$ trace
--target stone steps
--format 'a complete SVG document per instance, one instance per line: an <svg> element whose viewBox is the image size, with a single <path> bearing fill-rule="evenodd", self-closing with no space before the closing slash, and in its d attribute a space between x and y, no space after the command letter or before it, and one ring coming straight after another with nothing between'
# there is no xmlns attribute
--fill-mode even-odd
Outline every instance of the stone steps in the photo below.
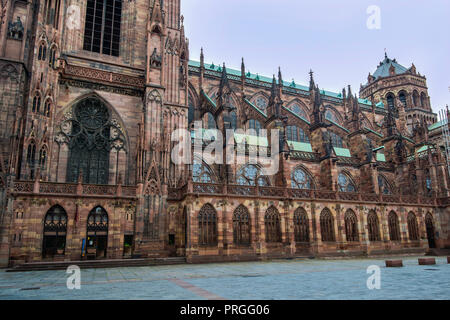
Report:
<svg viewBox="0 0 450 320"><path fill-rule="evenodd" d="M185 264L187 260L183 257L177 257L173 258L166 258L144 259L128 259L106 260L95 260L73 261L45 262L28 263L22 264L6 270L8 272L44 271L51 270L66 270L69 266L76 265L81 269L102 268L138 267L151 266Z"/></svg>

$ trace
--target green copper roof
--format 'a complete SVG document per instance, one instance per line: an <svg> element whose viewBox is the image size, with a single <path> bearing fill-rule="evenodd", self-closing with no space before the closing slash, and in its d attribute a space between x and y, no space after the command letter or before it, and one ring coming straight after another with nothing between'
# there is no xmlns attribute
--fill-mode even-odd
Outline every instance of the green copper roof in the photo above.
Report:
<svg viewBox="0 0 450 320"><path fill-rule="evenodd" d="M416 151L418 153L426 151L429 149L433 148L432 147L428 145L425 145L421 147Z"/></svg>
<svg viewBox="0 0 450 320"><path fill-rule="evenodd" d="M380 162L386 162L386 159L384 154L382 153L377 152L376 156L377 158L376 160Z"/></svg>
<svg viewBox="0 0 450 320"><path fill-rule="evenodd" d="M306 143L293 141L289 141L287 142L291 150L298 151L308 152L312 153L313 152L312 147L310 143Z"/></svg>
<svg viewBox="0 0 450 320"><path fill-rule="evenodd" d="M250 79L264 82L272 84L273 78L264 76L248 72L245 75L247 79ZM309 86L299 85L294 81L288 82L283 80L283 86L298 89L309 93ZM337 93L321 89L320 92L323 95L335 98L342 99L342 93ZM209 64L205 63L205 70L209 70L217 72L222 72L222 66L213 64ZM231 69L227 67L227 74L234 76L241 77L241 71L235 70L236 69ZM200 67L200 62L191 60L189 62L189 66ZM366 99L359 99L359 103L366 105L371 105L370 101Z"/></svg>
<svg viewBox="0 0 450 320"><path fill-rule="evenodd" d="M283 106L283 110L284 109L293 115L307 123L309 126L310 124L310 122L302 117L291 110Z"/></svg>
<svg viewBox="0 0 450 320"><path fill-rule="evenodd" d="M383 136L383 134L381 134L369 128L365 127L364 126L365 129L373 133L382 138Z"/></svg>
<svg viewBox="0 0 450 320"><path fill-rule="evenodd" d="M376 79L383 77L387 77L391 75L390 74L389 70L391 66L394 66L396 75L405 73L409 70L408 69L401 65L397 63L395 59L392 60L386 56L385 57L385 58L380 64L377 68L373 75Z"/></svg>
<svg viewBox="0 0 450 320"><path fill-rule="evenodd" d="M380 102L376 104L376 107L381 108L383 108L384 110L385 106L384 104L381 100Z"/></svg>
<svg viewBox="0 0 450 320"><path fill-rule="evenodd" d="M217 107L215 102L202 90L202 92L203 96L214 106L215 109Z"/></svg>
<svg viewBox="0 0 450 320"><path fill-rule="evenodd" d="M262 137L247 135L235 133L234 135L236 143L243 143L245 139L246 144L263 147L267 147L269 146L267 137Z"/></svg>
<svg viewBox="0 0 450 320"><path fill-rule="evenodd" d="M444 125L448 123L447 122L446 120L442 120L442 121L437 122L429 126L428 129L430 131L440 128Z"/></svg>
<svg viewBox="0 0 450 320"><path fill-rule="evenodd" d="M337 156L342 157L349 157L350 159L351 155L350 150L346 148L342 148L334 147L334 150Z"/></svg>
<svg viewBox="0 0 450 320"><path fill-rule="evenodd" d="M345 128L333 121L329 119L327 119L329 122L338 127L344 130L345 132L350 133L350 132L349 130Z"/></svg>
<svg viewBox="0 0 450 320"><path fill-rule="evenodd" d="M253 108L258 112L264 116L265 117L267 117L267 115L261 110L253 104L248 100L245 98L244 100L247 104Z"/></svg>

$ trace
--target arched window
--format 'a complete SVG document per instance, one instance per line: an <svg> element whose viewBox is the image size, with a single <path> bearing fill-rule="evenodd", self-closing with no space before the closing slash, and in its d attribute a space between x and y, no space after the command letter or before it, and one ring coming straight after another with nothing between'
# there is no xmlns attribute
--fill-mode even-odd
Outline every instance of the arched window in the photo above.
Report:
<svg viewBox="0 0 450 320"><path fill-rule="evenodd" d="M209 129L217 129L216 122L214 117L212 113L208 112L206 115L206 128Z"/></svg>
<svg viewBox="0 0 450 320"><path fill-rule="evenodd" d="M49 61L49 65L51 68L55 68L56 64L55 66L56 60L56 47L54 46L52 46L50 50Z"/></svg>
<svg viewBox="0 0 450 320"><path fill-rule="evenodd" d="M245 206L241 205L234 210L233 219L233 240L235 245L250 245L250 231L251 233L250 224L250 216L248 210Z"/></svg>
<svg viewBox="0 0 450 320"><path fill-rule="evenodd" d="M386 97L387 102L389 110L395 109L395 97L392 93L388 93L388 95Z"/></svg>
<svg viewBox="0 0 450 320"><path fill-rule="evenodd" d="M359 242L358 226L357 222L358 223L356 215L352 210L348 210L345 215L345 225L346 237L348 242Z"/></svg>
<svg viewBox="0 0 450 320"><path fill-rule="evenodd" d="M425 93L423 91L420 96L420 104L422 108L426 107L427 105L427 98Z"/></svg>
<svg viewBox="0 0 450 320"><path fill-rule="evenodd" d="M42 42L39 47L38 52L38 60L44 61L46 60L46 56L47 48L44 42Z"/></svg>
<svg viewBox="0 0 450 320"><path fill-rule="evenodd" d="M390 240L393 241L400 241L401 239L399 226L399 222L397 214L395 212L391 211L389 214L388 219L389 230L390 236Z"/></svg>
<svg viewBox="0 0 450 320"><path fill-rule="evenodd" d="M268 105L268 102L266 98L262 96L258 96L254 101L254 103L261 111L265 111Z"/></svg>
<svg viewBox="0 0 450 320"><path fill-rule="evenodd" d="M213 174L210 168L202 162L196 159L194 159L193 168L193 182L200 183L211 183L215 182L213 178Z"/></svg>
<svg viewBox="0 0 450 320"><path fill-rule="evenodd" d="M413 94L413 105L416 107L420 106L419 105L419 95L417 91L414 91Z"/></svg>
<svg viewBox="0 0 450 320"><path fill-rule="evenodd" d="M74 108L74 115L75 119L72 121L71 136L72 137L69 146L70 152L67 170L67 178L68 182L77 182L80 171L83 173L83 182L89 184L108 184L109 174L109 162L111 125L109 123L110 116L107 108L98 98L87 98L78 103Z"/></svg>
<svg viewBox="0 0 450 320"><path fill-rule="evenodd" d="M436 246L434 238L435 238L434 220L432 215L430 214L432 213L427 213L425 219L425 221L427 236L429 247L430 248L435 248Z"/></svg>
<svg viewBox="0 0 450 320"><path fill-rule="evenodd" d="M42 172L43 171L46 169L47 157L47 151L45 147L42 147L39 153L39 166Z"/></svg>
<svg viewBox="0 0 450 320"><path fill-rule="evenodd" d="M40 112L41 98L39 93L36 93L33 99L32 112L34 113L38 113Z"/></svg>
<svg viewBox="0 0 450 320"><path fill-rule="evenodd" d="M313 189L313 181L311 177L303 168L299 167L298 167L296 168L295 168L292 174L291 181L291 187L294 189Z"/></svg>
<svg viewBox="0 0 450 320"><path fill-rule="evenodd" d="M36 146L33 140L28 146L27 151L27 163L30 170L30 179L34 179L35 175L35 164Z"/></svg>
<svg viewBox="0 0 450 320"><path fill-rule="evenodd" d="M287 126L286 129L286 136L288 141L300 142L309 143L310 141L308 136L304 131L303 129L295 126Z"/></svg>
<svg viewBox="0 0 450 320"><path fill-rule="evenodd" d="M416 216L413 212L410 212L408 215L408 227L409 239L415 241L413 240L418 240L420 239L419 230L418 224Z"/></svg>
<svg viewBox="0 0 450 320"><path fill-rule="evenodd" d="M194 120L195 114L195 106L193 98L189 94L188 103L189 107L188 114L188 122L189 126Z"/></svg>
<svg viewBox="0 0 450 320"><path fill-rule="evenodd" d="M44 105L44 116L49 117L50 117L51 107L51 100L49 99L47 99Z"/></svg>
<svg viewBox="0 0 450 320"><path fill-rule="evenodd" d="M367 219L369 237L369 241L373 242L376 241L381 241L381 239L379 227L379 221L376 212L372 211L368 214Z"/></svg>
<svg viewBox="0 0 450 320"><path fill-rule="evenodd" d="M237 176L236 181L238 185L255 186L258 184L258 186L269 186L269 182L266 176L263 176L259 167L255 165L251 164L241 167L237 174Z"/></svg>
<svg viewBox="0 0 450 320"><path fill-rule="evenodd" d="M406 93L403 91L402 90L399 94L399 99L405 108L407 107Z"/></svg>
<svg viewBox="0 0 450 320"><path fill-rule="evenodd" d="M328 132L330 139L331 137L331 142L333 147L338 148L344 148L343 140L340 136L335 133L331 131Z"/></svg>
<svg viewBox="0 0 450 320"><path fill-rule="evenodd" d="M230 118L231 128L233 129L237 129L237 115L235 111L232 111L230 114Z"/></svg>
<svg viewBox="0 0 450 320"><path fill-rule="evenodd" d="M65 252L66 239L67 227L67 214L64 209L60 205L56 205L49 210L46 215L44 220L43 243L43 258L52 257L56 255L63 255Z"/></svg>
<svg viewBox="0 0 450 320"><path fill-rule="evenodd" d="M328 209L324 209L321 213L320 218L320 228L322 237L322 241L327 242L335 242L334 221L334 219L331 213Z"/></svg>
<svg viewBox="0 0 450 320"><path fill-rule="evenodd" d="M325 112L325 118L328 120L337 124L339 124L339 120L333 111L329 109L328 108Z"/></svg>
<svg viewBox="0 0 450 320"><path fill-rule="evenodd" d="M209 204L205 204L201 209L198 215L198 237L199 245L203 245L203 246L207 245L212 246L217 244L217 218L216 211L213 206Z"/></svg>
<svg viewBox="0 0 450 320"><path fill-rule="evenodd" d="M306 120L310 119L309 118L307 114L303 108L297 103L294 103L288 107L292 112L296 114L302 118Z"/></svg>
<svg viewBox="0 0 450 320"><path fill-rule="evenodd" d="M295 210L294 215L294 233L295 241L298 242L309 242L309 223L307 214L305 210L306 209L304 209L300 207Z"/></svg>
<svg viewBox="0 0 450 320"><path fill-rule="evenodd" d="M381 175L378 176L378 180L379 190L380 194L388 195L392 194L391 188L385 177Z"/></svg>
<svg viewBox="0 0 450 320"><path fill-rule="evenodd" d="M433 192L432 186L432 182L431 178L430 171L431 170L427 169L425 171L425 190L427 195L430 196L432 195L432 190Z"/></svg>
<svg viewBox="0 0 450 320"><path fill-rule="evenodd" d="M340 173L338 177L338 183L339 191L342 192L356 192L356 187L352 180L348 175L344 173Z"/></svg>
<svg viewBox="0 0 450 320"><path fill-rule="evenodd" d="M87 0L86 14L85 19L85 28L83 49L89 51L115 56L119 56L120 48L121 24L122 0Z"/></svg>
<svg viewBox="0 0 450 320"><path fill-rule="evenodd" d="M278 211L275 207L271 206L272 207L268 208L265 214L265 226L266 242L269 243L277 243L282 241L281 226L280 220L280 216Z"/></svg>
<svg viewBox="0 0 450 320"><path fill-rule="evenodd" d="M107 211L103 208L99 206L91 211L88 216L87 223L87 241L86 250L88 256L92 256L98 258L102 257L102 258L106 257L107 248L108 232L109 221Z"/></svg>
<svg viewBox="0 0 450 320"><path fill-rule="evenodd" d="M248 129L254 129L258 135L262 127L260 122L259 121L254 119L250 119L248 122Z"/></svg>

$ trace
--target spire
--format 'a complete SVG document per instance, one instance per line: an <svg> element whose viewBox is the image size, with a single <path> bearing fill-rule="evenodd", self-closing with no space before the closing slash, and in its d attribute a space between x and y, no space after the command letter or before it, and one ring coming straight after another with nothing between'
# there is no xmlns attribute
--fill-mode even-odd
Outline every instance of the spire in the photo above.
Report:
<svg viewBox="0 0 450 320"><path fill-rule="evenodd" d="M310 86L309 90L312 91L314 89L315 85L313 75L313 73L312 68L309 73L310 75Z"/></svg>
<svg viewBox="0 0 450 320"><path fill-rule="evenodd" d="M272 105L275 101L277 94L277 85L275 75L273 75L273 78L271 90L271 94L270 98L269 105Z"/></svg>
<svg viewBox="0 0 450 320"><path fill-rule="evenodd" d="M226 67L224 62L223 64L222 75L220 84L220 88L222 89L226 86L228 86L228 80Z"/></svg>
<svg viewBox="0 0 450 320"><path fill-rule="evenodd" d="M278 75L278 83L281 88L283 86L283 82L282 77L281 69L279 66Z"/></svg>
<svg viewBox="0 0 450 320"><path fill-rule="evenodd" d="M203 68L204 68L204 57L203 48L201 48L200 59L200 67Z"/></svg>
<svg viewBox="0 0 450 320"><path fill-rule="evenodd" d="M245 76L245 66L244 59L242 56L241 69L241 75Z"/></svg>

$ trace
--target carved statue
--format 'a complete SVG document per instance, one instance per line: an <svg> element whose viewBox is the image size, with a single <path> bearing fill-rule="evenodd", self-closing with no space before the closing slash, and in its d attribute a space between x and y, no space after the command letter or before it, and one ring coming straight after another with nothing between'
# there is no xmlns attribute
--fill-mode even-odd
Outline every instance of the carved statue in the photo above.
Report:
<svg viewBox="0 0 450 320"><path fill-rule="evenodd" d="M8 25L8 37L14 39L18 40L22 40L23 39L24 29L23 25L19 16L18 15L16 22L9 22Z"/></svg>
<svg viewBox="0 0 450 320"><path fill-rule="evenodd" d="M157 49L155 48L150 58L150 65L156 67L161 67L162 63L162 56L157 54Z"/></svg>

